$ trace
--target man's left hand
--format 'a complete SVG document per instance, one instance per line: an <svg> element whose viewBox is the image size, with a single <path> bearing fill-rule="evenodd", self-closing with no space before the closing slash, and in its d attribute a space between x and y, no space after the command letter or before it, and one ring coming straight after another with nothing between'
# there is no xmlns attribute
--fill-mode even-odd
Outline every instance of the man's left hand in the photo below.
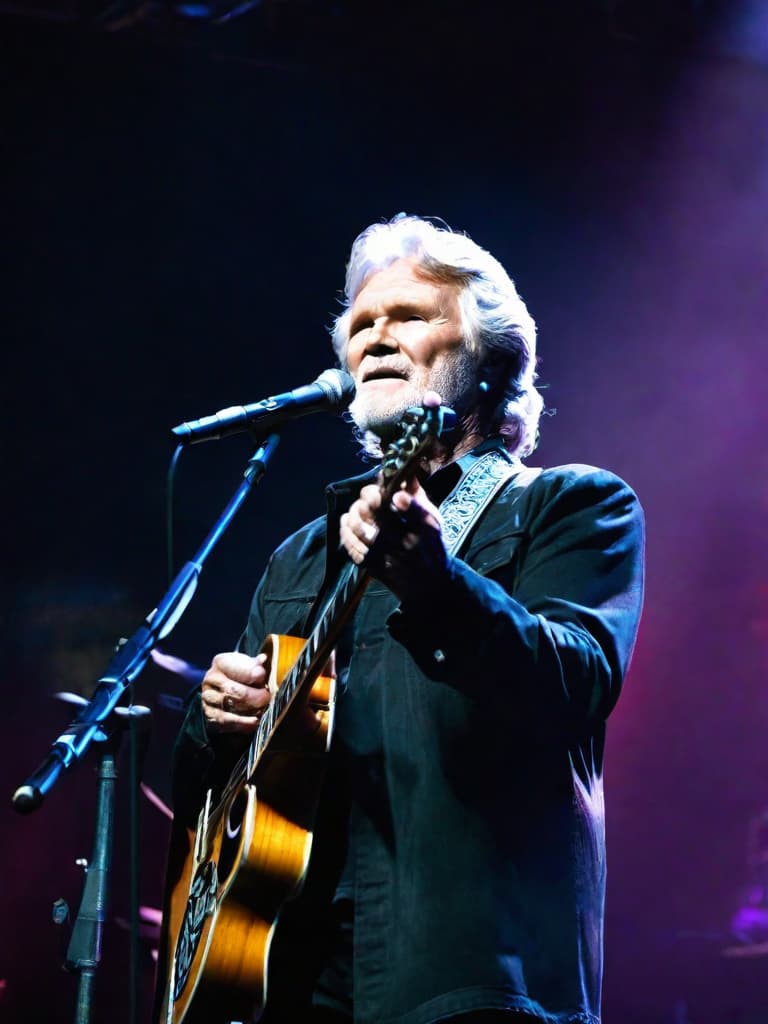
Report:
<svg viewBox="0 0 768 1024"><path fill-rule="evenodd" d="M447 555L442 539L440 514L419 483L415 481L394 494L389 509L382 508L382 495L378 486L371 484L363 488L359 497L341 519L340 540L355 564L365 564L366 569L403 600L424 590L431 576L436 576L445 570Z"/></svg>

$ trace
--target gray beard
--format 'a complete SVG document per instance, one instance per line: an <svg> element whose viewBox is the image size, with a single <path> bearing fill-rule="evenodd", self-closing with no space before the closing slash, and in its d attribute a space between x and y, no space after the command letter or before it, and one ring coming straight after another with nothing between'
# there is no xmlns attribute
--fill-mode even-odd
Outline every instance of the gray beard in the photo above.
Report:
<svg viewBox="0 0 768 1024"><path fill-rule="evenodd" d="M452 408L457 414L460 423L476 405L478 377L475 359L466 349L462 349L454 358L435 368L431 373L428 386L441 396L443 405ZM366 453L378 459L385 448L399 436L399 424L404 414L414 403L404 399L402 404L390 408L385 416L377 415L376 411L357 407L357 400L353 401L348 412L357 429L357 434ZM451 447L455 446L461 438L451 438Z"/></svg>

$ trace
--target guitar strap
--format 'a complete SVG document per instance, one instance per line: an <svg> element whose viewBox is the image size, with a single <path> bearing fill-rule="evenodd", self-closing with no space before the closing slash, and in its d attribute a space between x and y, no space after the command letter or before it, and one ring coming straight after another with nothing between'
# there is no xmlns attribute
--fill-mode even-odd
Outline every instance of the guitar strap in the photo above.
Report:
<svg viewBox="0 0 768 1024"><path fill-rule="evenodd" d="M540 474L541 470L524 467L503 448L495 447L473 459L472 464L462 477L459 483L439 507L442 523L443 540L448 551L452 556L457 553L488 506L501 489L513 476L517 476L519 485L526 487Z"/></svg>

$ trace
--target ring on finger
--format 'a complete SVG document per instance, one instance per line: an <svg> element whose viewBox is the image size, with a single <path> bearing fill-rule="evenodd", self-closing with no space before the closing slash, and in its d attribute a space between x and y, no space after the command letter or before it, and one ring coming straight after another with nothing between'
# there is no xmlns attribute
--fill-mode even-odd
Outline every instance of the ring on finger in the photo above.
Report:
<svg viewBox="0 0 768 1024"><path fill-rule="evenodd" d="M225 695L222 702L222 707L224 711L228 713L232 711L234 706L234 701L231 695Z"/></svg>

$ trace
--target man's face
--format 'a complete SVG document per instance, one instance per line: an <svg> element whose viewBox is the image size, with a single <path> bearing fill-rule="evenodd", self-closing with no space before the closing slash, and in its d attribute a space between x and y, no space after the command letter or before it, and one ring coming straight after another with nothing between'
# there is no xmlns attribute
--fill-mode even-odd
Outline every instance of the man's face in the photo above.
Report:
<svg viewBox="0 0 768 1024"><path fill-rule="evenodd" d="M429 280L412 259L401 259L369 278L352 305L347 360L348 370L355 380L357 390L350 411L358 428L372 432L385 441L391 438L394 428L407 408L420 404L426 390L437 391L445 405L453 405L474 382L473 361L464 344L458 286Z"/></svg>

